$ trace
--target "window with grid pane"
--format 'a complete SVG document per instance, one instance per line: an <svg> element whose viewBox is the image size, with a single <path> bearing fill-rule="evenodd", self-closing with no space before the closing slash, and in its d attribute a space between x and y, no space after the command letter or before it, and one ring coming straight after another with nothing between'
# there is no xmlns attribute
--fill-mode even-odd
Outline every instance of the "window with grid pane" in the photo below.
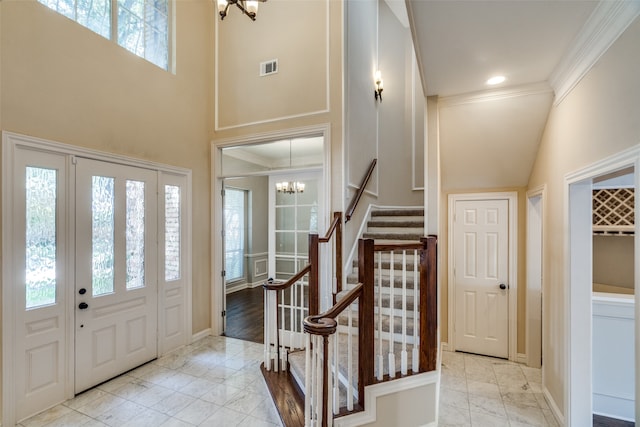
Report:
<svg viewBox="0 0 640 427"><path fill-rule="evenodd" d="M117 0L113 9L111 0L37 0L42 4L73 20L106 38L113 40L126 49L166 70L169 65L169 0Z"/></svg>
<svg viewBox="0 0 640 427"><path fill-rule="evenodd" d="M245 210L246 191L232 188L227 188L225 191L224 212L225 230L225 262L226 280L231 281L241 279L244 275L245 234L245 225L246 221Z"/></svg>

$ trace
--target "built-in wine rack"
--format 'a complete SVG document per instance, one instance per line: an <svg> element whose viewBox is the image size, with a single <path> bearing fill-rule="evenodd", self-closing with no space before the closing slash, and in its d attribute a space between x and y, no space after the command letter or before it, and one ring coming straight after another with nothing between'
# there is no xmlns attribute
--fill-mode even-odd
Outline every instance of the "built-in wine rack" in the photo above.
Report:
<svg viewBox="0 0 640 427"><path fill-rule="evenodd" d="M634 235L634 188L614 188L612 189L599 189L593 190L593 233L604 235Z"/></svg>

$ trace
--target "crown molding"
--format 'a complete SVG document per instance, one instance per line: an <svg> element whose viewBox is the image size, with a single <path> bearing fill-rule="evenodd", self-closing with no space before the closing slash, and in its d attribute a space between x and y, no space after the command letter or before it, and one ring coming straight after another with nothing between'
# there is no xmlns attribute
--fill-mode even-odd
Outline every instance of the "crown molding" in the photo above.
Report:
<svg viewBox="0 0 640 427"><path fill-rule="evenodd" d="M483 91L443 97L438 97L438 107L443 108L468 104L472 104L502 100L526 96L542 94L551 94L554 90L545 82L536 83L516 86L498 90Z"/></svg>
<svg viewBox="0 0 640 427"><path fill-rule="evenodd" d="M574 40L573 45L550 76L549 82L555 93L554 105L558 105L562 101L590 70L600 58L636 18L640 13L640 1L600 1Z"/></svg>

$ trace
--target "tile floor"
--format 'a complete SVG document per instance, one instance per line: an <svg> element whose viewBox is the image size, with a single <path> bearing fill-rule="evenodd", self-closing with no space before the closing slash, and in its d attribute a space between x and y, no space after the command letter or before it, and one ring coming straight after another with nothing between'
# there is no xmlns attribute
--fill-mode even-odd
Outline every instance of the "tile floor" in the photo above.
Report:
<svg viewBox="0 0 640 427"><path fill-rule="evenodd" d="M263 345L224 337L206 337L178 351L158 359L79 395L73 399L20 423L19 427L71 427L75 426L94 427L100 426L127 427L169 427L212 426L272 427L281 426L277 413L267 390L259 368L263 355Z"/></svg>
<svg viewBox="0 0 640 427"><path fill-rule="evenodd" d="M468 354L442 351L441 383L439 409L439 427L454 426L490 427L559 426L542 394L541 379L541 370L504 360Z"/></svg>
<svg viewBox="0 0 640 427"><path fill-rule="evenodd" d="M178 351L165 356L107 382L47 411L22 422L19 427L94 427L102 426L125 427L175 427L208 426L276 427L282 426L259 370L263 348L261 344L224 337L206 337ZM452 426L493 427L558 426L542 394L540 370L498 359L460 353L443 352L439 417L439 427Z"/></svg>

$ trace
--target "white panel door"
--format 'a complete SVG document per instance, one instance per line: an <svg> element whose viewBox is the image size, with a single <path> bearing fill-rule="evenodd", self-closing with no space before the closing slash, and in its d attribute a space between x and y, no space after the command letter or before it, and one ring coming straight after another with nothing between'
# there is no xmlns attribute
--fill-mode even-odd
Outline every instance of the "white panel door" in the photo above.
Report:
<svg viewBox="0 0 640 427"><path fill-rule="evenodd" d="M456 201L453 229L454 237L453 259L454 267L455 310L455 346L456 350L504 358L508 358L508 281L508 200L475 200L473 201Z"/></svg>
<svg viewBox="0 0 640 427"><path fill-rule="evenodd" d="M76 265L75 352L76 356L75 393L80 392L153 359L157 356L157 233L157 172L150 170L85 159L78 159L76 169Z"/></svg>
<svg viewBox="0 0 640 427"><path fill-rule="evenodd" d="M5 310L13 309L15 322L13 349L14 366L4 366L4 375L11 378L12 389L4 389L12 398L12 409L15 414L5 414L5 423L9 419L21 420L35 413L65 400L68 352L66 345L67 330L65 292L70 281L65 263L68 251L66 215L67 209L67 169L65 156L19 148L15 150L12 207L13 222L11 255L13 272L10 283L2 283L13 288L13 301L4 302Z"/></svg>

